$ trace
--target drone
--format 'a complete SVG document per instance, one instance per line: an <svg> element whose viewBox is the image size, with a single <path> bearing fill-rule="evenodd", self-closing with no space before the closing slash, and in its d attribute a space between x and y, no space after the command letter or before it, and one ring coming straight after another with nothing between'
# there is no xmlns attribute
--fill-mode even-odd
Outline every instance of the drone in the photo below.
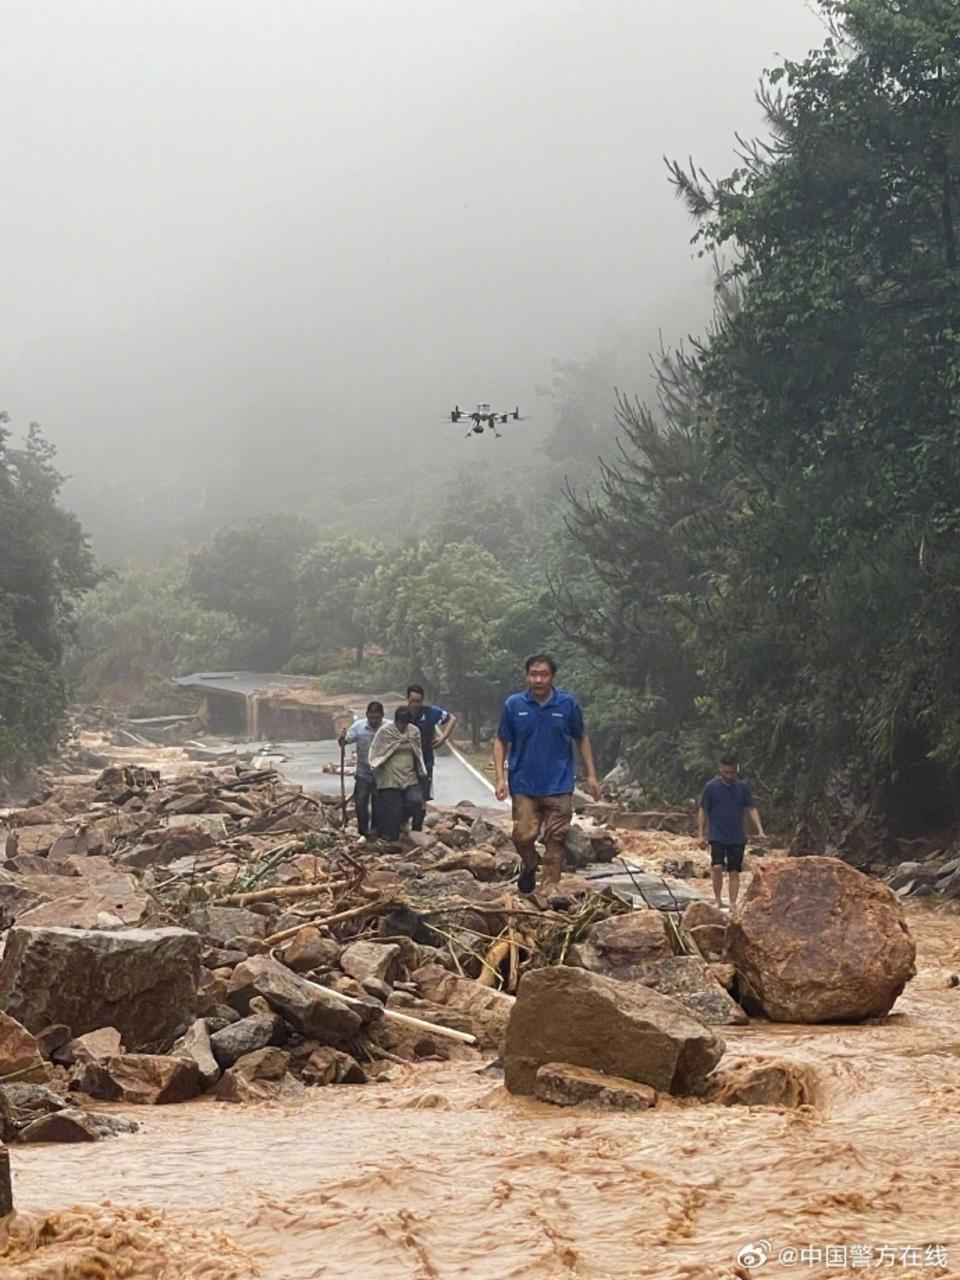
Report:
<svg viewBox="0 0 960 1280"><path fill-rule="evenodd" d="M467 439L472 434L482 434L488 426L497 438L501 438L501 433L497 429L496 423L506 424L509 420L521 420L521 416L518 406L512 411L494 411L489 403L479 403L474 410L461 410L458 404L450 412L450 422L457 423L464 421L470 421L472 425L466 434Z"/></svg>

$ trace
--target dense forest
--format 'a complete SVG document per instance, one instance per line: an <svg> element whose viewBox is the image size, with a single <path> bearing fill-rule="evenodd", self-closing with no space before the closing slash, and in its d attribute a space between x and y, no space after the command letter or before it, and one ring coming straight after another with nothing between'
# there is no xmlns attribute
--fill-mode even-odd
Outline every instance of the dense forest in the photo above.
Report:
<svg viewBox="0 0 960 1280"><path fill-rule="evenodd" d="M582 695L604 765L624 759L650 798L683 798L695 789L721 749L739 751L765 804L792 823L806 848L922 832L955 821L960 754L960 542L958 201L960 197L960 10L953 0L823 0L829 34L819 50L767 73L760 91L770 130L763 142L740 141L736 167L721 180L676 163L667 175L693 221L695 251L716 265L715 319L706 334L656 358L652 397L646 397L645 350L625 356L622 335L588 361L559 363L551 389L554 432L507 480L474 464L428 490L398 483L366 528L338 509L338 527L287 513L263 516L210 533L183 561L107 574L93 590L94 569L78 527L56 505L58 478L39 436L17 451L0 436L0 542L18 550L0 563L0 757L36 755L53 743L66 698L60 662L69 640L71 675L83 697L118 699L150 712L172 705L168 676L178 670L237 666L322 673L328 689L383 688L415 676L464 713L478 738L486 733L528 650L550 646L561 661L561 681ZM71 606L86 589L74 627Z"/></svg>

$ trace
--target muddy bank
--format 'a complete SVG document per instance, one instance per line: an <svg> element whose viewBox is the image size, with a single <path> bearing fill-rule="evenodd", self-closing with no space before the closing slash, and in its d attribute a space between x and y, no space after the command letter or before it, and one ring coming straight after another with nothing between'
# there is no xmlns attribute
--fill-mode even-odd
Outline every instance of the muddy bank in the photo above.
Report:
<svg viewBox="0 0 960 1280"><path fill-rule="evenodd" d="M397 1067L393 1079L361 1088L317 1091L298 1104L234 1108L208 1100L142 1114L143 1132L92 1147L13 1150L21 1229L29 1236L45 1217L42 1246L0 1261L0 1276L265 1277L274 1280L465 1277L720 1280L751 1274L734 1263L746 1242L766 1239L779 1248L874 1246L916 1247L944 1245L949 1262L914 1265L874 1263L873 1271L896 1276L959 1276L960 1102L958 992L947 981L960 966L960 920L916 908L909 919L919 945L918 972L885 1025L798 1027L760 1023L725 1030L729 1060L764 1053L805 1066L815 1080L815 1104L798 1110L723 1106L667 1099L649 1113L607 1115L581 1108L564 1110L507 1095L498 1081L468 1062ZM773 1259L752 1274L832 1277L844 1270L818 1262L785 1267ZM72 1211L78 1201L100 1207Z"/></svg>

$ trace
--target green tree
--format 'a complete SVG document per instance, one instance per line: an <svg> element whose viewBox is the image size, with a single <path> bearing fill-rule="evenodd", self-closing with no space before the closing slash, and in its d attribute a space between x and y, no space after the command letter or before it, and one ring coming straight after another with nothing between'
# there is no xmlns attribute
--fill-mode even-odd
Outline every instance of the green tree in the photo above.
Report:
<svg viewBox="0 0 960 1280"><path fill-rule="evenodd" d="M679 674L686 695L671 694L664 728L674 759L694 761L727 742L753 755L771 797L793 813L817 811L827 832L836 780L895 832L914 832L952 815L960 755L960 698L954 652L960 619L960 467L957 388L960 369L960 297L955 226L960 166L960 8L950 0L831 0L823 5L835 31L823 48L773 71L762 93L772 131L770 143L743 145L739 168L720 182L675 165L672 177L698 223L694 241L723 262L720 286L735 303L683 365L684 402L670 405L659 425L628 407L624 459L608 472L602 502L574 510L574 522L598 578L612 560L620 566L604 583L607 601L624 612L638 598L665 624L687 669ZM670 643L660 655L643 644L629 686L642 693L669 689ZM685 421L688 455L661 448ZM640 566L632 581L622 565L631 558ZM649 623L636 617L631 624L643 638Z"/></svg>
<svg viewBox="0 0 960 1280"><path fill-rule="evenodd" d="M432 691L466 713L476 741L483 721L499 703L506 683L515 678L516 657L509 647L513 619L523 599L489 552L469 541L445 545L435 556L422 544L408 544L378 570L371 590L378 600L384 638L394 652L404 656L411 674L425 679Z"/></svg>
<svg viewBox="0 0 960 1280"><path fill-rule="evenodd" d="M250 662L247 638L239 621L232 614L202 609L186 589L184 567L177 565L164 569L130 570L110 575L85 597L78 612L76 642L71 651L70 667L80 695L88 701L127 704L143 715L172 713L193 704L193 697L173 685L170 677L198 670L227 669Z"/></svg>
<svg viewBox="0 0 960 1280"><path fill-rule="evenodd" d="M0 416L0 761L17 765L40 757L54 745L65 708L66 694L61 668L64 646L71 632L75 602L97 579L93 558L78 520L58 504L62 479L54 465L55 450L43 437L37 424L31 424L23 447L12 446L5 413Z"/></svg>
<svg viewBox="0 0 960 1280"><path fill-rule="evenodd" d="M189 556L188 588L203 609L235 616L250 634L251 663L264 669L277 670L291 658L297 614L299 565L316 540L316 532L312 525L297 516L274 514L218 531L210 542Z"/></svg>
<svg viewBox="0 0 960 1280"><path fill-rule="evenodd" d="M365 645L372 636L372 622L367 587L383 557L382 545L345 535L316 545L301 559L298 571L297 641L299 650L352 648L357 667L363 662Z"/></svg>

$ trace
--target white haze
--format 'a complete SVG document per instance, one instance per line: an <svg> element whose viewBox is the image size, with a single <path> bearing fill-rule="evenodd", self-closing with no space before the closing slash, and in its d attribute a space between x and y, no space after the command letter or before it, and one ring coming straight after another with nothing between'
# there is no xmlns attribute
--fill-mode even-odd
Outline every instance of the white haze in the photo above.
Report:
<svg viewBox="0 0 960 1280"><path fill-rule="evenodd" d="M718 175L733 167L734 134L761 127L754 94L761 69L821 42L823 28L801 0L67 0L7 1L0 12L5 69L0 146L3 309L0 313L0 400L21 427L39 418L72 476L66 495L96 530L119 495L145 520L177 490L232 489L235 501L295 506L327 485L360 494L403 474L403 460L435 466L483 456L483 465L508 465L525 451L525 442L467 441L441 417L455 400L518 403L539 415L532 441L550 413L534 389L550 380L553 357L586 358L605 330L636 324L675 341L709 312L709 278L689 247L690 223L667 183L662 156L689 157Z"/></svg>

